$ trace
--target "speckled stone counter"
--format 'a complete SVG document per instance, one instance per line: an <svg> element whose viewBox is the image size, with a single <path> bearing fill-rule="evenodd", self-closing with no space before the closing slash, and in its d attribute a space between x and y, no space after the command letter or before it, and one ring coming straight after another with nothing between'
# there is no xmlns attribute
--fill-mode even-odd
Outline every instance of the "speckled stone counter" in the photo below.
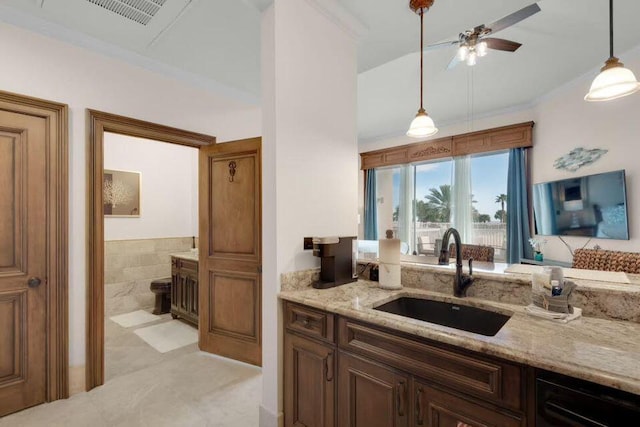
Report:
<svg viewBox="0 0 640 427"><path fill-rule="evenodd" d="M318 273L316 269L284 276L283 290L279 295L281 299L299 303L345 316L444 343L586 380L640 395L640 324L636 323L584 317L567 324L562 324L529 316L525 313L523 305L493 301L471 296L460 299L444 293L411 287L396 291L383 290L377 287L377 282L360 281L325 290L318 290L307 287ZM419 297L455 302L462 305L480 306L505 313L513 313L512 317L494 337L488 337L375 310L372 308L402 296ZM296 278L301 286L295 286Z"/></svg>
<svg viewBox="0 0 640 427"><path fill-rule="evenodd" d="M182 252L178 253L174 253L170 254L170 256L184 259L198 262L199 258L197 252Z"/></svg>

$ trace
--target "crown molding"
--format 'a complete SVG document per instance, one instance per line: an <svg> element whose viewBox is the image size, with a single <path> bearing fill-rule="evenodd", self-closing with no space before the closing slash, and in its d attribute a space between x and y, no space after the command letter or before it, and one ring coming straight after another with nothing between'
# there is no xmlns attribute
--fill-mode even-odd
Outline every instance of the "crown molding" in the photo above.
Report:
<svg viewBox="0 0 640 427"><path fill-rule="evenodd" d="M0 5L0 21L5 23L97 53L165 76L213 93L237 102L253 106L260 105L260 96L225 85L214 80L179 68L103 41L81 32L67 28L61 25L22 12L8 6Z"/></svg>

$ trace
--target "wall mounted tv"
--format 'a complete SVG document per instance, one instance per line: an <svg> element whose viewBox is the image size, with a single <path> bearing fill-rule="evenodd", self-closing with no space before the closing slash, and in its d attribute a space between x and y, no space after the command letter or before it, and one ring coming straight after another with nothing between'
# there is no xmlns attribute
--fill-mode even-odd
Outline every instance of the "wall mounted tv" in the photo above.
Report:
<svg viewBox="0 0 640 427"><path fill-rule="evenodd" d="M533 200L536 230L536 234L543 235L558 235L585 236L597 238L629 240L625 176L625 170L611 172L567 179L558 181L537 184L533 184Z"/></svg>

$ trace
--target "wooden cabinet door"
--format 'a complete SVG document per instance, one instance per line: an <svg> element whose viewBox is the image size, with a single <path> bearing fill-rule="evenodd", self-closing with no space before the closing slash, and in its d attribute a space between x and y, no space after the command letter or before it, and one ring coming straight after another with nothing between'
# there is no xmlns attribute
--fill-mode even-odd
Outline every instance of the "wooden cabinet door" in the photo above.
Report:
<svg viewBox="0 0 640 427"><path fill-rule="evenodd" d="M171 299L171 311L174 316L177 316L180 310L181 285L179 270L177 268L173 268L172 271ZM175 264L175 259L171 262Z"/></svg>
<svg viewBox="0 0 640 427"><path fill-rule="evenodd" d="M46 118L2 110L0 114L0 416L44 402L46 397L47 313L47 256L58 256L49 252L47 222L48 215L47 194L47 145L49 126Z"/></svg>
<svg viewBox="0 0 640 427"><path fill-rule="evenodd" d="M200 221L199 278L199 345L202 350L261 366L262 357L261 336L261 162L261 138L255 138L208 146L200 149L199 162L199 217Z"/></svg>
<svg viewBox="0 0 640 427"><path fill-rule="evenodd" d="M189 309L188 313L193 319L196 323L198 320L198 300L199 302L198 293L198 284L197 277L189 274L187 279L189 291L188 290L189 302Z"/></svg>
<svg viewBox="0 0 640 427"><path fill-rule="evenodd" d="M409 376L349 354L340 352L338 359L338 379L339 383L338 396L338 426L343 427L395 427L408 426L410 417L410 405L408 400L409 386Z"/></svg>
<svg viewBox="0 0 640 427"><path fill-rule="evenodd" d="M468 400L432 387L415 379L412 390L414 404L412 425L418 427L485 427L489 426L512 427L520 427L524 425L521 419L499 412L492 410Z"/></svg>
<svg viewBox="0 0 640 427"><path fill-rule="evenodd" d="M291 334L285 333L285 342L284 367L285 372L284 395L285 427L331 427L335 425L335 366L334 349L329 346Z"/></svg>

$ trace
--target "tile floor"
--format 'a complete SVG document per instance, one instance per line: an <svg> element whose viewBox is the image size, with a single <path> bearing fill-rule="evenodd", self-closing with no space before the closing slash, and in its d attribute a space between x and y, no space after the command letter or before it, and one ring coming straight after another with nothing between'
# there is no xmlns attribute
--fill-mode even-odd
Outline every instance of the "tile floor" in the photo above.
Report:
<svg viewBox="0 0 640 427"><path fill-rule="evenodd" d="M104 385L89 392L77 394L68 399L38 406L0 419L0 427L75 427L200 426L204 427L231 426L257 426L262 376L259 368L200 352L195 344L165 353L159 353L134 334L131 328L123 328L107 319L106 324L106 340L107 380ZM170 316L165 315L157 323L170 320ZM154 323L137 326L144 327Z"/></svg>
<svg viewBox="0 0 640 427"><path fill-rule="evenodd" d="M161 362L173 359L180 356L198 351L197 343L188 345L166 353L160 353L135 334L135 330L172 321L171 314L163 314L158 321L141 324L128 328L122 327L108 318L105 319L105 380L108 381L119 376L143 369Z"/></svg>

